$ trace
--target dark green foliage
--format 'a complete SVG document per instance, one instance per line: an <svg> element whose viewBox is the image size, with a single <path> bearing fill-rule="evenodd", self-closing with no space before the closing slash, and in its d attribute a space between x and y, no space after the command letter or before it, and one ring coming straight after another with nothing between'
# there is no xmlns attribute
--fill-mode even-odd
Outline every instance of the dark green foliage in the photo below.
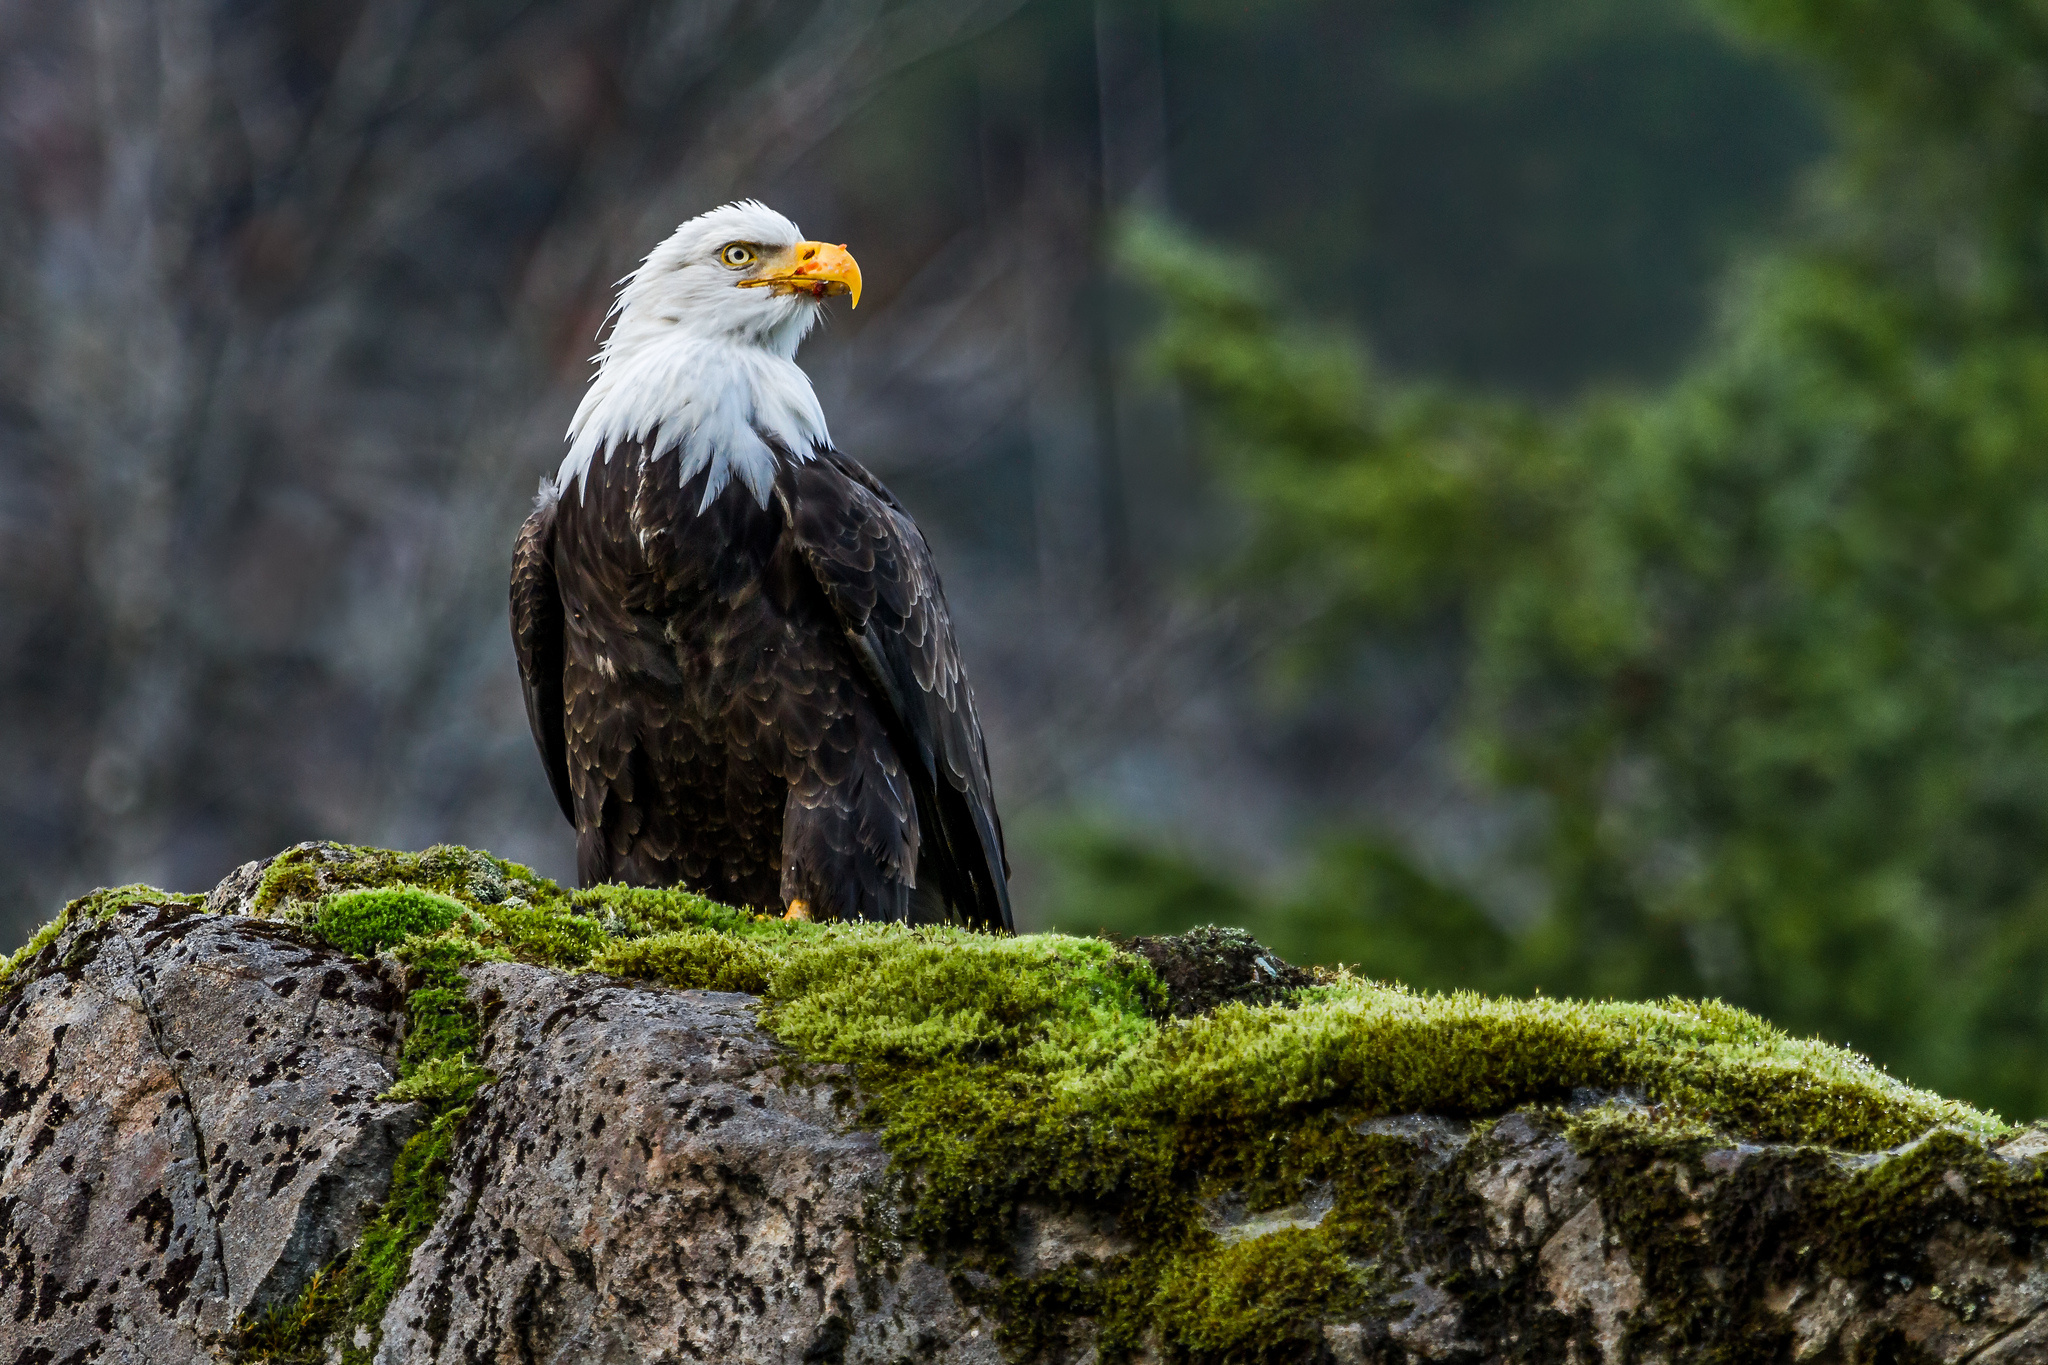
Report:
<svg viewBox="0 0 2048 1365"><path fill-rule="evenodd" d="M1125 934L1170 934L1199 923L1252 926L1255 898L1230 880L1094 823L1078 822L1055 831L1041 841L1053 858L1053 872L1059 880L1049 899L1064 912L1058 928L1079 934L1108 929Z"/></svg>
<svg viewBox="0 0 2048 1365"><path fill-rule="evenodd" d="M1056 883L1049 897L1054 927L1071 932L1104 931L1125 935L1178 933L1209 921L1245 926L1258 940L1293 962L1343 963L1359 975L1430 989L1526 990L1531 972L1521 946L1470 897L1427 876L1385 839L1362 835L1321 840L1307 871L1282 893L1260 895L1185 857L1108 826L1079 824L1062 831L1049 846L1059 861Z"/></svg>
<svg viewBox="0 0 2048 1365"><path fill-rule="evenodd" d="M1259 923L1275 950L1302 962L1334 957L1371 976L1434 989L1459 985L1482 990L1524 985L1514 972L1514 944L1473 900L1420 873L1409 860L1383 839L1354 837L1324 841L1307 876L1276 909L1269 910Z"/></svg>
<svg viewBox="0 0 2048 1365"><path fill-rule="evenodd" d="M1376 973L1597 996L1724 995L1793 1028L1850 1040L1907 1074L2026 1115L2048 1103L2048 589L2048 139L2036 103L2048 23L2037 7L1995 0L1900 6L1732 1L1723 8L1758 37L1793 52L1834 98L1842 143L1800 238L1738 272L1717 342L1666 392L1550 410L1389 378L1347 337L1290 323L1271 275L1140 225L1123 250L1165 304L1158 353L1205 413L1218 465L1254 513L1242 581L1317 612L1296 660L1345 660L1362 638L1451 629L1465 649L1461 739L1473 771L1533 809L1531 868L1550 888L1542 920L1511 942L1404 876L1334 847L1307 889L1259 908ZM1145 894L1129 877L1109 880L1128 905Z"/></svg>
<svg viewBox="0 0 2048 1365"><path fill-rule="evenodd" d="M1710 312L1710 282L1741 238L1773 223L1795 178L1826 146L1814 103L1763 54L1742 51L1688 0L1329 4L1205 5L1209 31L1170 39L1168 81L1175 124L1174 204L1197 224L1262 251L1311 284L1315 309L1371 319L1386 339L1391 365L1556 392L1592 376L1660 377L1683 360Z"/></svg>
<svg viewBox="0 0 2048 1365"><path fill-rule="evenodd" d="M1400 851L1383 839L1360 835L1322 840L1307 873L1283 893L1259 895L1201 864L1107 825L1076 822L1056 831L1043 845L1055 858L1055 879L1048 898L1054 928L1077 933L1105 931L1123 935L1173 935L1207 923L1242 926L1290 962L1344 963L1360 975L1430 989L1527 989L1529 973L1516 944L1471 898L1424 875Z"/></svg>

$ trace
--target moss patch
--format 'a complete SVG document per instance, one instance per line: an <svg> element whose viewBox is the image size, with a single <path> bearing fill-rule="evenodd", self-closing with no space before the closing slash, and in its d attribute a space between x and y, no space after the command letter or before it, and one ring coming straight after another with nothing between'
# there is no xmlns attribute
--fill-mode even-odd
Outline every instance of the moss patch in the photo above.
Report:
<svg viewBox="0 0 2048 1365"><path fill-rule="evenodd" d="M1713 1140L1784 1144L1826 1178L1853 1181L1828 1208L1917 1228L1943 1198L1922 1167L1891 1160L1858 1174L1821 1150L1875 1152L1939 1128L1952 1135L1923 1143L1947 1170L2003 1127L1994 1117L1902 1084L1848 1051L1790 1037L1752 1016L1711 1002L1591 1003L1423 993L1348 976L1274 989L1279 968L1224 991L1225 1002L1181 1018L1151 961L1101 940L1052 935L1007 938L948 928L787 923L676 892L606 887L572 893L489 855L443 847L415 855L314 844L291 851L265 872L254 906L357 952L387 951L407 966L411 1026L393 1096L427 1103L432 1120L404 1151L387 1204L359 1246L290 1308L249 1325L241 1343L251 1359L316 1359L321 1340L377 1320L440 1205L457 1128L482 1081L461 968L486 956L763 996L762 1023L805 1058L849 1065L910 1200L904 1229L963 1270L962 1292L996 1311L1006 1351L1026 1357L1085 1320L1107 1364L1154 1345L1168 1361L1215 1362L1291 1357L1308 1350L1320 1323L1354 1316L1398 1279L1407 1220L1426 1178L1410 1145L1359 1133L1362 1119L1414 1112L1481 1118L1563 1101L1579 1088L1634 1089L1657 1109L1655 1132L1623 1119L1580 1119L1573 1139L1600 1152L1599 1179L1640 1182L1625 1193L1643 1222L1619 1230L1679 1267L1700 1262L1672 1245L1656 1186ZM1025 1278L1010 1261L1020 1207L1113 1215L1131 1253ZM1320 1219L1236 1245L1213 1211L1226 1194L1252 1215L1316 1198ZM1874 1229L1840 1226L1833 1239L1864 1257L1905 1256ZM1723 1327L1671 1318L1672 1340L1696 1340ZM2013 1214L2039 1218L2033 1191L2014 1188Z"/></svg>
<svg viewBox="0 0 2048 1365"><path fill-rule="evenodd" d="M1114 1207L1131 1242L1147 1249L1096 1280L1049 1284L1067 1314L1097 1319L1105 1361L1133 1353L1150 1331L1171 1360L1228 1361L1298 1353L1317 1324L1355 1314L1391 1243L1389 1224L1415 1182L1373 1167L1353 1127L1360 1118L1411 1112L1480 1116L1566 1099L1578 1087L1636 1087L1688 1121L1759 1140L1873 1151L1947 1122L1981 1138L2000 1126L1987 1116L1902 1085L1847 1052L1788 1037L1739 1011L1682 1002L1622 1006L1422 994L1357 980L1304 990L1290 1007L1229 1005L1183 1023L1159 1025L1146 1008L1157 990L1144 966L1091 941L1047 937L1005 941L947 931L862 931L791 947L770 986L767 1025L809 1055L855 1064L886 1147L917 1174L910 1230L1002 1279L1017 1206ZM1254 1209L1286 1205L1314 1185L1331 1184L1337 1208L1317 1229L1260 1238L1263 1258L1223 1247L1203 1226L1199 1198L1226 1187L1246 1191ZM1035 1293L1028 1311L1043 1316L1051 1306Z"/></svg>
<svg viewBox="0 0 2048 1365"><path fill-rule="evenodd" d="M328 896L316 909L314 930L331 945L358 956L368 957L415 936L437 934L451 926L465 912L463 904L453 898L415 887L401 886Z"/></svg>
<svg viewBox="0 0 2048 1365"><path fill-rule="evenodd" d="M766 991L777 960L772 953L748 939L706 928L692 928L635 939L623 939L594 953L589 964L592 969L625 977L659 982L673 987L762 994Z"/></svg>
<svg viewBox="0 0 2048 1365"><path fill-rule="evenodd" d="M279 1365L324 1365L330 1358L328 1343L339 1337L343 1365L366 1365L373 1357L383 1311L405 1281L413 1252L436 1221L447 1184L456 1131L467 1110L467 1099L444 1109L399 1151L388 1196L353 1250L320 1271L293 1302L245 1319L228 1344L238 1360ZM372 1339L366 1348L354 1345L357 1328L367 1329Z"/></svg>
<svg viewBox="0 0 2048 1365"><path fill-rule="evenodd" d="M1288 1229L1205 1256L1178 1259L1163 1273L1153 1306L1160 1339L1172 1354L1194 1361L1228 1361L1259 1365L1312 1358L1318 1344L1307 1330L1323 1320L1353 1316L1364 1304L1367 1286L1336 1237L1319 1229Z"/></svg>
<svg viewBox="0 0 2048 1365"><path fill-rule="evenodd" d="M122 910L137 905L203 906L204 896L169 892L139 883L121 887L99 890L67 903L56 917L37 930L25 945L0 961L0 996L26 981L41 970L79 964L39 963L38 959L60 935L75 925L96 927L104 924ZM90 949L81 942L72 948L72 957Z"/></svg>
<svg viewBox="0 0 2048 1365"><path fill-rule="evenodd" d="M238 1360L275 1362L279 1365L325 1365L324 1342L346 1316L348 1301L344 1286L347 1277L333 1266L318 1271L297 1299L244 1320L230 1344Z"/></svg>
<svg viewBox="0 0 2048 1365"><path fill-rule="evenodd" d="M561 889L526 868L488 854L454 845L437 845L416 853L325 843L307 843L285 851L267 865L251 901L251 913L261 917L303 918L328 896L353 890L415 887L446 895L470 905L500 904L534 895L558 896Z"/></svg>

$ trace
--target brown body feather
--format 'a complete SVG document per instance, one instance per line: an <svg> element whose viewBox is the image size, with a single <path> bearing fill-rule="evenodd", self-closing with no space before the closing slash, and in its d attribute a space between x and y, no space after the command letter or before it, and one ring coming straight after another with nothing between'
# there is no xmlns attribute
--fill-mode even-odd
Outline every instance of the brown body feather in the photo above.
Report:
<svg viewBox="0 0 2048 1365"><path fill-rule="evenodd" d="M800 463L782 456L766 507L736 480L702 509L704 474L678 485L674 455L649 461L636 443L592 464L586 483L543 498L515 544L511 617L530 722L558 800L577 831L580 880L685 886L724 901L774 911L801 899L820 917L959 922L1011 928L1004 856L982 737L928 547L903 508L863 467L832 450Z"/></svg>

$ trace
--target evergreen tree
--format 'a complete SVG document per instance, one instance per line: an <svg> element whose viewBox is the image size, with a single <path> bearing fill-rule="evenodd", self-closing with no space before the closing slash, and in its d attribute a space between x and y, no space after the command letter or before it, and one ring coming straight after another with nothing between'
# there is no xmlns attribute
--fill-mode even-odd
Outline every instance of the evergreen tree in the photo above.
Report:
<svg viewBox="0 0 2048 1365"><path fill-rule="evenodd" d="M1166 312L1158 352L1201 411L1217 465L1254 514L1242 569L1268 590L1317 606L1314 649L1336 655L1366 634L1451 624L1464 642L1463 723L1467 751L1490 781L1540 798L1547 913L1532 932L1510 939L1367 844L1344 845L1286 911L1291 918L1352 908L1365 967L1432 985L1477 984L1620 996L1716 995L1862 1048L1910 1078L2025 1116L2048 1109L2048 115L2048 12L2020 0L1724 0L1722 14L1743 34L1799 61L1832 103L1839 151L1815 184L1796 238L1750 260L1730 282L1721 329L1697 362L1665 391L1544 408L1388 377L1354 340L1290 323L1279 303L1286 264L1225 257L1146 224L1126 244Z"/></svg>

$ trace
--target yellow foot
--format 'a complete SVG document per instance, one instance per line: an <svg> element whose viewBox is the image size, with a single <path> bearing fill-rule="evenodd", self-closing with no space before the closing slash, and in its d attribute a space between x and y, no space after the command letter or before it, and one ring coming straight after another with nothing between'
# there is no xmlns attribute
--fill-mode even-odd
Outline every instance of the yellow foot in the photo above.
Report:
<svg viewBox="0 0 2048 1365"><path fill-rule="evenodd" d="M800 899L795 899L790 902L783 918L789 920L809 922L813 920L813 915L807 901Z"/></svg>

